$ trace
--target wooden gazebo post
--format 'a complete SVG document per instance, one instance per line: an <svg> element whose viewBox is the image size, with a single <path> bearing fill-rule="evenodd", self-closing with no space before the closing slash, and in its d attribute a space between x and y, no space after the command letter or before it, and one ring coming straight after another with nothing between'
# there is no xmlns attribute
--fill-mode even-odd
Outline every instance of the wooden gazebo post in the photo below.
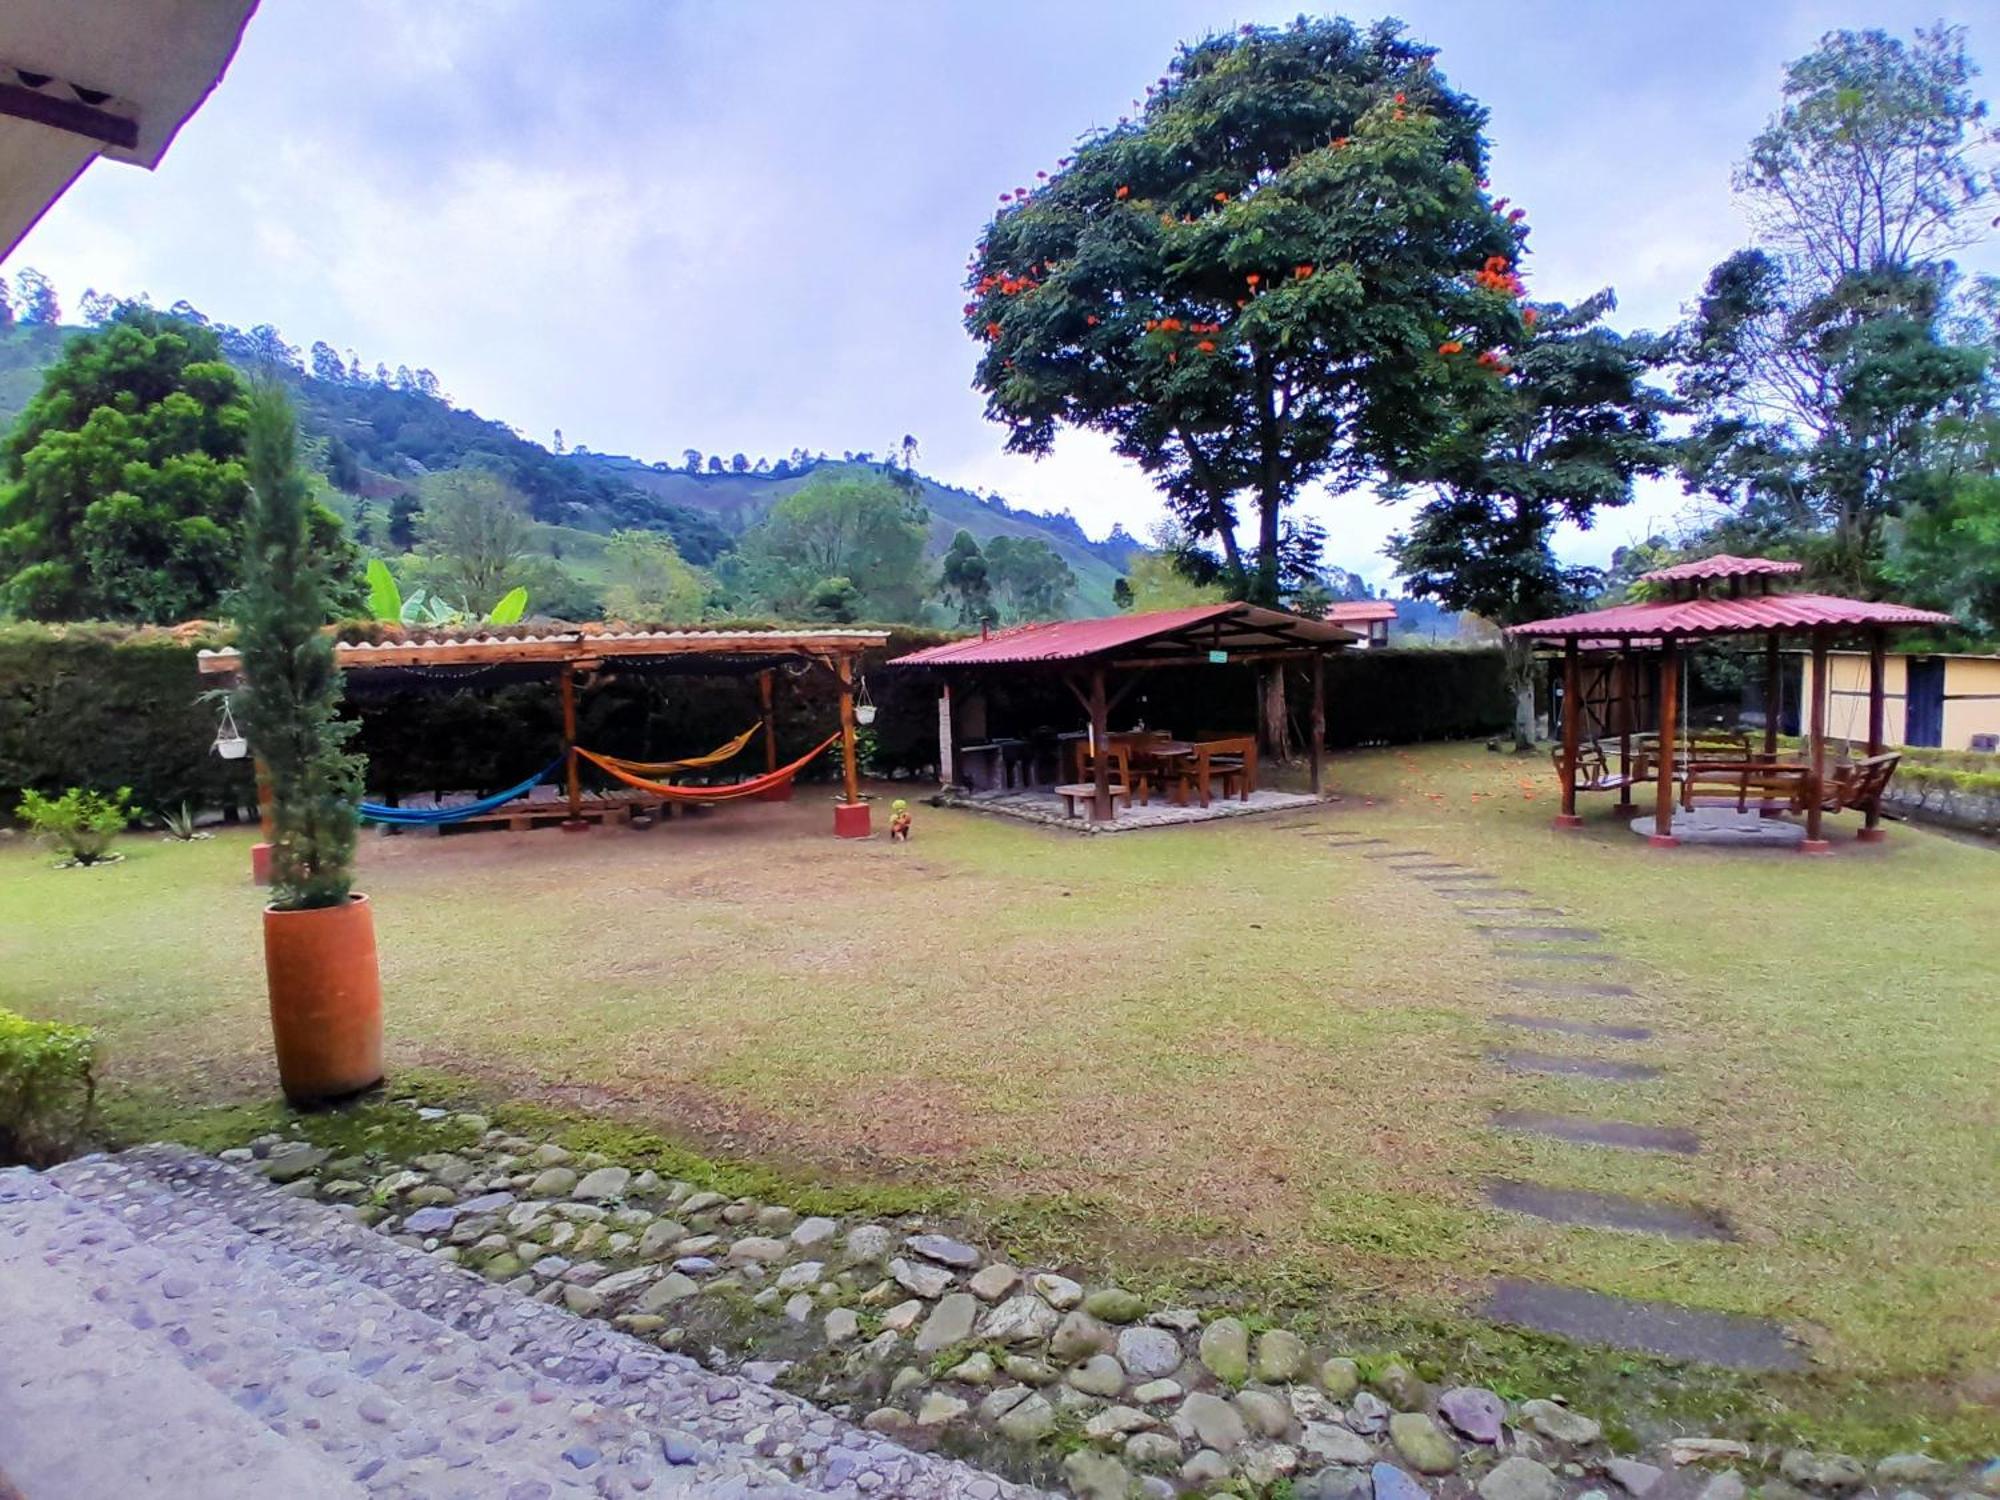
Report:
<svg viewBox="0 0 2000 1500"><path fill-rule="evenodd" d="M1764 709L1765 721L1763 743L1765 757L1775 759L1778 747L1779 723L1782 714L1782 663L1779 632L1773 631L1766 637L1765 664Z"/></svg>
<svg viewBox="0 0 2000 1500"><path fill-rule="evenodd" d="M1089 741L1093 786L1092 821L1109 821L1114 815L1109 783L1109 711L1105 670L1101 664L1093 667L1089 699L1091 727Z"/></svg>
<svg viewBox="0 0 2000 1500"><path fill-rule="evenodd" d="M860 798L858 783L858 757L854 700L854 658L852 653L843 651L838 657L840 728L843 757L844 797L835 810L835 832L838 837L866 838L871 834L869 807Z"/></svg>
<svg viewBox="0 0 2000 1500"><path fill-rule="evenodd" d="M1662 639L1658 692L1659 700L1659 762L1656 772L1655 829L1648 842L1653 847L1676 847L1680 840L1672 833L1675 789L1675 739L1678 733L1681 663L1678 642L1668 636Z"/></svg>
<svg viewBox="0 0 2000 1500"><path fill-rule="evenodd" d="M1828 692L1828 632L1817 628L1812 635L1813 680L1810 709L1810 756L1807 780L1807 804L1806 838L1800 846L1802 852L1812 854L1829 853L1829 843L1823 836L1826 712Z"/></svg>
<svg viewBox="0 0 2000 1500"><path fill-rule="evenodd" d="M1619 774L1622 784L1619 789L1619 815L1629 818L1635 811L1631 781L1632 737L1637 680L1629 644L1620 649L1617 665L1617 697L1619 712Z"/></svg>
<svg viewBox="0 0 2000 1500"><path fill-rule="evenodd" d="M1576 783L1580 743L1580 644L1577 636L1571 635L1565 640L1562 713L1563 717L1563 782L1561 790L1561 809L1553 824L1560 829L1573 829L1581 826L1582 820L1577 814Z"/></svg>
<svg viewBox="0 0 2000 1500"><path fill-rule="evenodd" d="M1882 754L1885 748L1886 657L1887 632L1878 628L1870 632L1868 736L1867 755L1872 757ZM1880 825L1880 797L1870 801L1865 814L1864 827L1856 834L1859 842L1882 842L1887 835Z"/></svg>
<svg viewBox="0 0 2000 1500"><path fill-rule="evenodd" d="M577 730L574 665L564 661L560 671L560 689L566 757L567 792L569 815L560 826L567 832L583 832L589 824L582 818L578 758L576 746Z"/></svg>
<svg viewBox="0 0 2000 1500"><path fill-rule="evenodd" d="M1310 789L1315 798L1322 793L1323 773L1323 757L1326 729L1325 694L1325 656L1323 651L1314 651L1311 660L1311 742L1309 755Z"/></svg>

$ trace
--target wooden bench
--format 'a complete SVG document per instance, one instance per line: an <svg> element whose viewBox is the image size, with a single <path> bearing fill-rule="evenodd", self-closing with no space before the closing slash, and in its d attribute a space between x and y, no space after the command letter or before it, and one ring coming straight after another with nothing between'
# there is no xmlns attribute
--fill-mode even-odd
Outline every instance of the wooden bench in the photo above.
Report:
<svg viewBox="0 0 2000 1500"><path fill-rule="evenodd" d="M1059 785L1053 789L1055 794L1064 801L1064 816L1075 819L1079 814L1079 804L1093 804L1097 790L1094 783L1085 782ZM1117 815L1119 802L1124 801L1129 806L1129 789L1123 785L1113 784L1108 789L1112 804L1113 818Z"/></svg>

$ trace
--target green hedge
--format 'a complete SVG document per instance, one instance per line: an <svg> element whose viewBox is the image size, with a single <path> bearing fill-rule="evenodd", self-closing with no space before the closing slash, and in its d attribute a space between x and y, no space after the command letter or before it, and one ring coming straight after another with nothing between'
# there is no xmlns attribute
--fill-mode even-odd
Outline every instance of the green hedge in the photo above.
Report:
<svg viewBox="0 0 2000 1500"><path fill-rule="evenodd" d="M197 699L206 687L196 671L195 650L216 637L108 626L0 626L0 791L132 787L136 803L154 813L180 805L247 807L255 800L249 761L225 762L209 752L220 709ZM426 790L493 790L518 781L561 749L560 708L553 682L474 681L464 689L358 693L351 702L373 797L395 797ZM1493 735L1511 723L1511 704L1498 651L1383 650L1337 654L1327 665L1329 743L1336 747ZM579 740L634 759L663 759L702 753L732 737L761 716L754 677L685 677L613 672L586 687L579 700ZM948 638L939 632L893 626L887 648L863 661L864 679L879 716L866 740L867 768L877 774L922 774L935 766L937 678L923 671L884 671L884 660ZM1121 725L1138 719L1183 733L1246 731L1256 722L1257 678L1252 667L1233 664L1157 670L1136 686L1114 716ZM993 733L1076 728L1080 710L1054 675L998 674L987 681ZM836 723L837 688L827 673L780 671L775 717L781 758L789 760L820 740ZM1296 726L1303 731L1309 701L1302 671L1289 687ZM762 765L755 746L726 775ZM812 774L834 775L831 757Z"/></svg>
<svg viewBox="0 0 2000 1500"><path fill-rule="evenodd" d="M31 1020L0 1008L0 1166L24 1163L41 1167L63 1159L82 1143L90 1128L95 1099L94 1067L96 1036L90 1028Z"/></svg>

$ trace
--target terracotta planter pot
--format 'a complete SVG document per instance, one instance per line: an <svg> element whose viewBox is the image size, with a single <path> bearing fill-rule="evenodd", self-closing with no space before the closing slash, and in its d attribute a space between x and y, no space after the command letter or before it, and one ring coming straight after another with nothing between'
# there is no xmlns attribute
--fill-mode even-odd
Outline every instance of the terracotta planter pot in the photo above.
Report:
<svg viewBox="0 0 2000 1500"><path fill-rule="evenodd" d="M344 906L295 911L266 908L264 918L267 981L275 1047L282 1087L288 1099L299 1105L323 1104L352 1095L379 1083L383 1077L381 992L371 903L357 893Z"/></svg>

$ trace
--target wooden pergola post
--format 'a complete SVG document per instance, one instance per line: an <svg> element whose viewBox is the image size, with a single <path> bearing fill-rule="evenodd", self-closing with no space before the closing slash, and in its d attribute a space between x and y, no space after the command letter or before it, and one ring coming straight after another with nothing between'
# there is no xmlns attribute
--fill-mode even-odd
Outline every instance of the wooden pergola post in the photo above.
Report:
<svg viewBox="0 0 2000 1500"><path fill-rule="evenodd" d="M955 753L952 696L949 681L941 680L939 688L938 713L939 774L941 788L948 789L955 783Z"/></svg>
<svg viewBox="0 0 2000 1500"><path fill-rule="evenodd" d="M559 676L564 738L566 753L566 772L569 815L560 826L567 832L580 832L587 829L588 823L582 818L579 767L576 745L577 723L574 666L564 661Z"/></svg>
<svg viewBox="0 0 2000 1500"><path fill-rule="evenodd" d="M1810 756L1807 780L1807 804L1806 838L1800 846L1802 852L1816 854L1828 853L1830 845L1823 836L1826 712L1828 692L1828 632L1817 628L1812 635L1812 656L1813 666L1810 711Z"/></svg>
<svg viewBox="0 0 2000 1500"><path fill-rule="evenodd" d="M1774 631L1767 636L1765 654L1764 714L1764 753L1767 758L1775 758L1778 746L1779 726L1782 715L1782 663L1779 633Z"/></svg>
<svg viewBox="0 0 2000 1500"><path fill-rule="evenodd" d="M1620 649L1617 665L1617 689L1620 766L1619 813L1628 818L1635 809L1632 793L1632 738L1637 680L1629 645Z"/></svg>
<svg viewBox="0 0 2000 1500"><path fill-rule="evenodd" d="M1310 724L1311 741L1309 753L1310 789L1315 798L1321 795L1323 783L1323 760L1326 731L1325 692L1325 657L1323 651L1314 651L1311 660L1311 701Z"/></svg>
<svg viewBox="0 0 2000 1500"><path fill-rule="evenodd" d="M778 762L774 720L775 672L768 668L757 673L762 721L762 736L767 774L778 769Z"/></svg>
<svg viewBox="0 0 2000 1500"><path fill-rule="evenodd" d="M259 830L259 840L251 848L252 882L261 886L271 884L271 858L275 837L274 797L267 762L259 755L254 758L254 767Z"/></svg>
<svg viewBox="0 0 2000 1500"><path fill-rule="evenodd" d="M1096 665L1092 669L1089 705L1091 723L1089 745L1091 755L1093 794L1092 821L1108 821L1114 816L1109 780L1109 709L1104 666Z"/></svg>
<svg viewBox="0 0 2000 1500"><path fill-rule="evenodd" d="M1879 628L1870 633L1868 734L1867 755L1873 757L1882 754L1885 748L1886 661L1887 632ZM1857 835L1858 842L1882 842L1887 835L1880 825L1880 797L1870 801L1865 816L1864 826Z"/></svg>
<svg viewBox="0 0 2000 1500"><path fill-rule="evenodd" d="M1675 789L1675 739L1678 732L1681 662L1678 643L1669 637L1662 640L1662 652L1659 668L1659 761L1656 784L1655 829L1648 842L1654 847L1676 847L1680 840L1672 833Z"/></svg>
<svg viewBox="0 0 2000 1500"><path fill-rule="evenodd" d="M1581 724L1580 701L1580 643L1573 634L1565 640L1562 714L1563 718L1563 784L1561 790L1561 811L1553 822L1558 829L1573 829L1581 826L1581 818L1577 815L1576 784L1579 756Z"/></svg>
<svg viewBox="0 0 2000 1500"><path fill-rule="evenodd" d="M835 808L835 830L837 837L866 838L870 832L869 808L860 799L858 779L858 752L854 706L854 656L843 651L838 658L840 730L843 759L843 800Z"/></svg>

